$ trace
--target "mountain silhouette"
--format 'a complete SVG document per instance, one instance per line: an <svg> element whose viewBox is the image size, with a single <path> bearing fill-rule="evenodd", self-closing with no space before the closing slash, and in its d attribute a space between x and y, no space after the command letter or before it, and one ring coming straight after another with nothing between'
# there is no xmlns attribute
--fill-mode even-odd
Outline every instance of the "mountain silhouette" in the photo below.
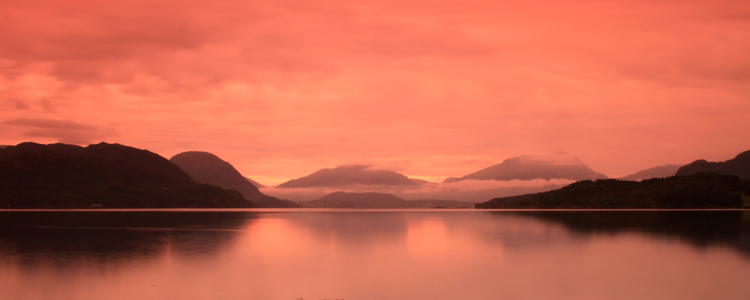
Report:
<svg viewBox="0 0 750 300"><path fill-rule="evenodd" d="M197 183L177 166L155 153L117 144L102 143L85 147L63 144L54 144L46 145L28 142L0 149L0 205L15 207L84 207L99 203L104 207L253 207L252 203L248 202L237 191L230 191L211 185Z"/></svg>
<svg viewBox="0 0 750 300"><path fill-rule="evenodd" d="M387 193L367 192L361 193L339 192L334 192L316 200L302 203L305 207L318 208L367 208L371 209L388 208L418 208L463 207L467 208L471 207L475 204L463 201L443 200L406 200L392 194Z"/></svg>
<svg viewBox="0 0 750 300"><path fill-rule="evenodd" d="M712 172L727 175L732 175L737 176L743 179L750 179L750 150L738 154L735 158L722 162L708 162L705 160L698 160L682 167L676 172L676 175L688 175L703 172Z"/></svg>
<svg viewBox="0 0 750 300"><path fill-rule="evenodd" d="M674 176L678 169L684 165L678 165L670 164L666 165L654 167L644 170L639 171L633 174L619 178L617 179L624 180L637 181L654 178L664 178Z"/></svg>
<svg viewBox="0 0 750 300"><path fill-rule="evenodd" d="M371 170L368 166L358 165L351 165L347 166L342 166L331 169L328 168L317 171L307 176L291 180L278 185L279 188L322 188L320 187L335 188L356 185L387 186L392 187L418 187L428 182L423 180L411 179L399 173L388 170Z"/></svg>
<svg viewBox="0 0 750 300"><path fill-rule="evenodd" d="M554 179L585 180L604 179L609 178L605 175L594 171L577 158L563 162L540 159L528 156L520 156L507 159L500 163L459 178L448 177L443 183L447 183L470 179L481 180L495 180L499 181L543 179L547 180Z"/></svg>
<svg viewBox="0 0 750 300"><path fill-rule="evenodd" d="M566 209L597 208L601 209L616 208L734 208L743 206L742 193L747 197L750 189L750 181L741 179L737 176L712 173L700 173L691 175L649 179L641 181L625 181L613 179L580 181L556 190L541 193L501 198L496 198L486 202L476 204L475 208L512 208L545 209Z"/></svg>
<svg viewBox="0 0 750 300"><path fill-rule="evenodd" d="M178 154L169 159L171 162L178 166L197 182L214 185L222 188L235 190L241 193L246 199L255 203L261 207L299 207L297 203L287 200L283 200L262 194L256 186L247 178L240 174L231 164L208 152L190 151Z"/></svg>

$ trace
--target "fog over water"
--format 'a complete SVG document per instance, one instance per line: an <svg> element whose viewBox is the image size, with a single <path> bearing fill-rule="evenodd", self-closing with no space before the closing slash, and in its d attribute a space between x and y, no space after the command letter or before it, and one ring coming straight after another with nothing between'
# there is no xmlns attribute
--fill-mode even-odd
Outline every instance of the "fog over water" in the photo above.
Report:
<svg viewBox="0 0 750 300"><path fill-rule="evenodd" d="M0 288L7 299L298 299L546 299L747 299L750 295L750 211L556 211L390 210L258 210L78 211L0 211Z"/></svg>
<svg viewBox="0 0 750 300"><path fill-rule="evenodd" d="M283 188L267 186L259 189L262 193L284 199L288 199L296 201L307 201L316 200L328 194L340 191L359 193L368 192L389 193L408 200L427 199L450 200L473 202L483 202L494 198L541 192L557 189L572 183L576 181L565 179L554 179L550 180L537 179L533 180L518 180L506 181L484 180L468 180L446 183L427 183L416 186L352 185L333 187L299 188Z"/></svg>

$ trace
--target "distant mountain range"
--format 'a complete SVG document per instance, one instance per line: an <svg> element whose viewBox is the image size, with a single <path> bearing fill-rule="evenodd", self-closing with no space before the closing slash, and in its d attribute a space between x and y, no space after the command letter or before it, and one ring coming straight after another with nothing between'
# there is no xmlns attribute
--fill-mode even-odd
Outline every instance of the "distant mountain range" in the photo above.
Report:
<svg viewBox="0 0 750 300"><path fill-rule="evenodd" d="M102 143L85 147L62 144L45 145L34 143L22 143L15 146L10 146L0 149L0 205L14 207L86 207L96 204L106 207L254 207L252 203L244 199L240 193L205 184L196 183L192 178L177 166L155 153L117 144Z"/></svg>
<svg viewBox="0 0 750 300"><path fill-rule="evenodd" d="M518 157L510 158L500 163L459 178L448 177L443 183L447 183L470 179L481 180L489 180L506 181L515 180L554 179L587 180L604 179L609 178L605 175L594 171L577 158L569 159L562 161L546 160L528 156L520 156Z"/></svg>
<svg viewBox="0 0 750 300"><path fill-rule="evenodd" d="M735 158L722 162L708 162L705 160L698 160L682 167L676 172L676 175L688 175L703 172L713 172L721 174L738 176L743 179L750 179L750 150L738 154Z"/></svg>
<svg viewBox="0 0 750 300"><path fill-rule="evenodd" d="M327 195L317 200L302 203L305 207L316 208L380 208L384 209L391 208L446 208L453 207L468 208L473 207L474 203L461 201L443 200L405 200L392 194L371 192L359 193L337 192Z"/></svg>
<svg viewBox="0 0 750 300"><path fill-rule="evenodd" d="M280 188L338 188L357 185L374 186L405 187L418 187L429 182L424 180L412 179L394 171L386 170L374 170L367 166L359 165L352 165L348 166L342 166L330 169L328 168L319 170L309 175L288 181L277 186Z"/></svg>
<svg viewBox="0 0 750 300"><path fill-rule="evenodd" d="M284 200L262 194L256 186L247 178L241 175L231 164L208 152L190 151L178 154L169 159L171 162L178 166L197 182L214 185L226 189L236 190L241 193L246 199L251 201L261 207L275 207L279 208L290 207L299 207L298 203L287 200Z"/></svg>
<svg viewBox="0 0 750 300"><path fill-rule="evenodd" d="M644 170L635 173L618 179L623 180L637 181L642 180L656 178L664 178L674 176L678 169L684 165L679 165L669 164L671 165L666 165L654 167Z"/></svg>
<svg viewBox="0 0 750 300"><path fill-rule="evenodd" d="M421 198L440 198L447 195L463 195L452 199L465 200L468 195L496 197L551 189L573 180L580 181L556 190L519 196L496 198L488 202L477 204L477 208L672 208L739 207L743 202L750 203L750 150L724 162L710 162L699 160L685 166L668 165L651 168L616 180L604 180L606 176L592 170L577 158L549 159L525 156L510 158L501 163L459 178L448 178L441 184L411 178L394 171L374 169L361 164L320 170L309 175L282 183L275 191L298 188L313 188L322 195L330 190L369 191L365 193L336 192L303 204L264 195L252 180L243 176L229 163L210 153L194 151L180 153L169 160L151 152L117 144L102 143L85 147L62 144L44 145L30 142L11 146L0 146L0 207L59 208L80 208L98 204L106 208L127 207L298 207L383 208L470 207L470 202L447 200L405 200L400 197ZM502 186L482 180L506 181L507 180L559 180L544 186Z"/></svg>

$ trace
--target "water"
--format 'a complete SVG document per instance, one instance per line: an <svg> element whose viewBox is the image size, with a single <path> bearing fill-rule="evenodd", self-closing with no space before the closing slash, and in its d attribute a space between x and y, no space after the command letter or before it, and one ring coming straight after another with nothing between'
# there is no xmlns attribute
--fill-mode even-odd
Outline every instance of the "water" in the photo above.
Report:
<svg viewBox="0 0 750 300"><path fill-rule="evenodd" d="M750 211L632 211L624 212L590 211L585 212L437 210L354 211L340 210L262 210L226 211L165 210L153 211L0 211L0 299L299 299L626 299L750 299Z"/></svg>

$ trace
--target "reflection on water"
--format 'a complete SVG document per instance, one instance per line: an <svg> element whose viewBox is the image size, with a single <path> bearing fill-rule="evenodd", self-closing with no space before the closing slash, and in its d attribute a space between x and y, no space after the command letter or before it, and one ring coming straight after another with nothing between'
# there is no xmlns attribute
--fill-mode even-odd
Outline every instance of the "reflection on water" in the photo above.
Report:
<svg viewBox="0 0 750 300"><path fill-rule="evenodd" d="M569 230L586 235L599 234L614 234L630 232L642 233L654 237L674 239L688 242L698 247L723 246L733 248L750 258L750 211L600 211L596 212L584 211L526 211L515 214L563 224ZM502 213L496 212L497 216L502 218Z"/></svg>
<svg viewBox="0 0 750 300"><path fill-rule="evenodd" d="M6 299L298 299L568 299L750 299L750 216L747 211L524 211L386 211L250 210L229 211L0 211L0 290Z"/></svg>
<svg viewBox="0 0 750 300"><path fill-rule="evenodd" d="M62 264L79 259L100 261L115 260L126 260L160 255L167 249L173 252L189 255L214 253L238 236L238 230L254 217L250 213L188 212L62 212L43 211L36 212L24 211L20 212L0 212L0 255L10 255L29 264L52 261Z"/></svg>

